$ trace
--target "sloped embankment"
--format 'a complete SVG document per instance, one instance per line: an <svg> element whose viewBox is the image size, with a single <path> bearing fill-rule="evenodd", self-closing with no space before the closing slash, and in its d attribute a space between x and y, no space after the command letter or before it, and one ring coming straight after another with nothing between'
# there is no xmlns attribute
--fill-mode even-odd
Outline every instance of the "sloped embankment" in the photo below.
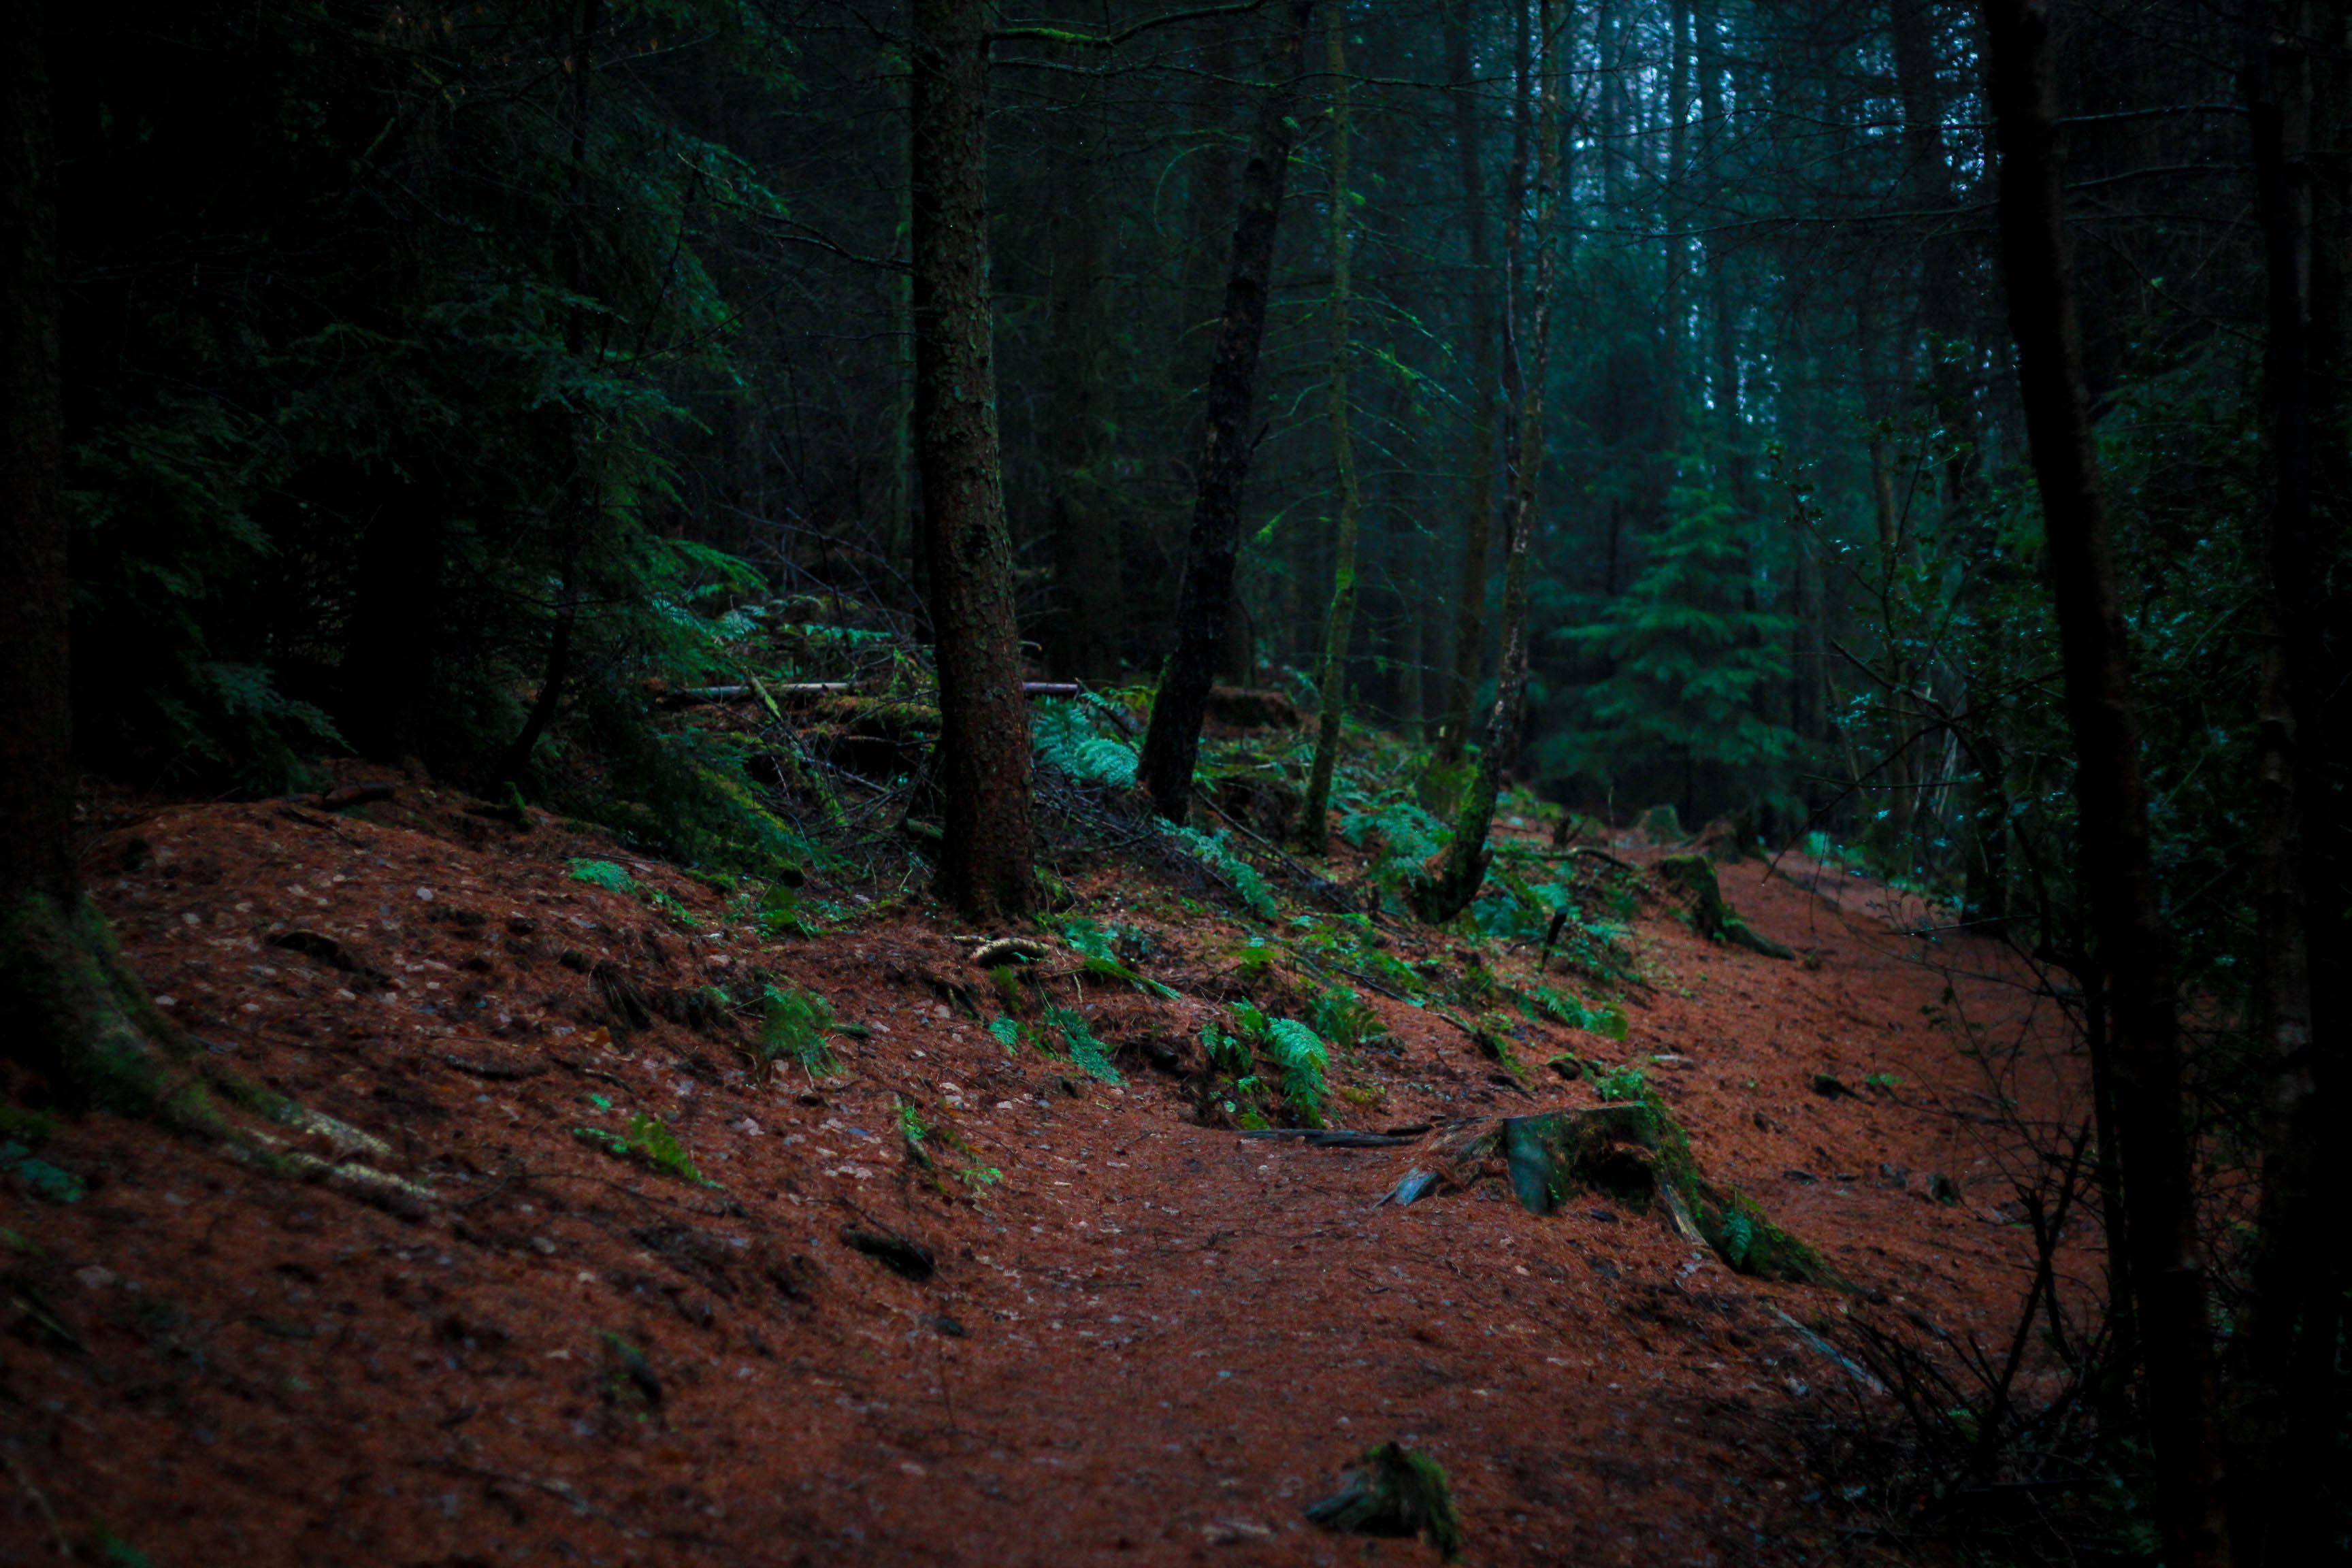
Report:
<svg viewBox="0 0 2352 1568"><path fill-rule="evenodd" d="M89 1555L119 1540L156 1563L814 1563L1335 1562L1362 1550L1307 1522L1302 1508L1372 1443L1399 1437L1449 1468L1474 1562L1820 1561L1840 1539L1811 1500L1789 1423L1840 1375L1778 1317L1838 1311L1844 1293L1724 1266L1729 1207L1690 1199L1737 1187L1854 1289L1963 1327L2003 1300L2013 1236L1991 1215L1928 1200L1929 1172L1973 1180L1999 1153L1948 1039L1923 1024L1945 981L1879 949L1874 928L1781 882L1727 879L1737 910L1768 937L1827 953L1811 969L1706 944L1663 917L1639 927L1656 987L1630 994L1627 1042L1536 1027L1521 1047L1642 1061L1654 1101L1605 1109L1588 1080L1507 1088L1473 1038L1415 1008L1373 1000L1391 1043L1339 1065L1348 1121L1454 1131L1449 1202L1374 1205L1437 1145L1318 1148L1202 1125L1196 1037L1231 991L1237 930L1109 884L1089 891L1155 928L1169 999L1076 975L1057 995L1122 1064L1117 1085L989 1032L991 984L952 929L904 904L808 940L769 941L710 888L541 819L527 833L415 785L345 814L289 803L164 805L104 833L85 862L141 973L225 1062L382 1136L440 1201L417 1220L240 1169L143 1126L101 1116L61 1129L37 1156L89 1190L44 1198L20 1155L0 1203L6 1261L0 1549L30 1562L58 1538ZM758 1070L755 1024L722 1005L774 985L821 992L840 1021L838 1077ZM1618 1124L1575 1183L1543 1186L1540 1215L1506 1194L1542 1162L1573 1161L1567 1130ZM1664 1172L1714 1248L1694 1245L1623 1176L1625 1149ZM1900 1084L1826 1100L1822 1075ZM571 874L583 858L627 873L599 887ZM1475 1148L1502 1110L1537 1114Z"/></svg>

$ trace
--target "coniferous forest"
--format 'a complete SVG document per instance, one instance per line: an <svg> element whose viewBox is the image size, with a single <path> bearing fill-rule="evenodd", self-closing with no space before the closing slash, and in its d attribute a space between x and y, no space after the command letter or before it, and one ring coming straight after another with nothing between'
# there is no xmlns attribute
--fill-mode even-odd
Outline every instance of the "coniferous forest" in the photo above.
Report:
<svg viewBox="0 0 2352 1568"><path fill-rule="evenodd" d="M7 30L0 404L0 1562L820 1563L1333 1562L1361 1553L1499 1563L2325 1564L2352 1559L2341 1128L2352 1000L2330 990L2352 905L2352 9L2341 0L1117 0L1033 13L978 0L256 0L80 7L28 0Z"/></svg>

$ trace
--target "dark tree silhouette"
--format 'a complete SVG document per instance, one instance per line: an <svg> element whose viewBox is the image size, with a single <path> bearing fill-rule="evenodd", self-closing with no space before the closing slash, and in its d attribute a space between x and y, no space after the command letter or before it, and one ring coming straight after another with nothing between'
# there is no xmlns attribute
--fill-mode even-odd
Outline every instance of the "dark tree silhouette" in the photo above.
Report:
<svg viewBox="0 0 2352 1568"><path fill-rule="evenodd" d="M2138 712L2092 430L2063 211L2063 172L2047 5L2041 0L1986 0L1987 92L1996 134L2001 264L2059 625L2066 713L2075 749L2081 868L2110 1038L2130 1267L2149 1396L2149 1422L2159 1478L2156 1503L2169 1561L2203 1565L2231 1561L2221 1493L2206 1282L2190 1190L2190 1152L2185 1125L2172 937L2153 867Z"/></svg>
<svg viewBox="0 0 2352 1568"><path fill-rule="evenodd" d="M1181 823L1187 815L1203 717L1231 609L1243 495L1251 460L1258 365L1265 328L1276 236L1297 127L1295 116L1313 0L1288 0L1284 27L1265 61L1268 82L1242 180L1241 207L1232 246L1223 313L1208 384L1204 445L1176 616L1176 646L1162 673L1141 755L1139 776L1161 815Z"/></svg>

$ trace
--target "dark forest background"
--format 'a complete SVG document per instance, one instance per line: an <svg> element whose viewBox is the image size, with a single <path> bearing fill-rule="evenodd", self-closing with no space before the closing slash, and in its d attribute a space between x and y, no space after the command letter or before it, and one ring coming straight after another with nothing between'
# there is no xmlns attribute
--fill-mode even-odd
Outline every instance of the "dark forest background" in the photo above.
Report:
<svg viewBox="0 0 2352 1568"><path fill-rule="evenodd" d="M924 19L889 2L194 3L51 8L78 757L89 772L146 790L274 793L300 785L322 754L406 759L486 795L550 802L685 858L771 868L808 855L751 756L662 716L662 695L729 679L719 648L761 616L888 673L930 644L910 273L909 40ZM1622 823L1655 805L1778 847L1801 842L1940 899L1952 921L2008 932L2138 1079L2114 906L2129 879L2077 815L2088 752L2065 708L2046 466L2037 478L2012 304L2055 281L2005 276L1986 11L1941 0L1406 0L1339 11L1323 0L1296 72L1236 577L1218 677L1318 707L1328 695L1450 767L1471 747L1570 813ZM2332 981L2280 975L2283 930L2324 969L2344 911L2336 579L2345 438L2337 380L2347 178L2342 6L2057 0L2049 18L2080 364L2145 770L2147 900L2190 1021L2168 1113L2221 1163L2293 1157L2272 1174L2305 1226L2330 1212L2284 1128L2336 1083ZM1031 679L1149 688L1173 647L1244 162L1299 6L1102 5L991 20L985 126L993 360L1014 611ZM2249 1374L2252 1431L2296 1411L2290 1476L2341 1479L2341 1268L2324 1229L2294 1231L2289 1347ZM2213 1338L2227 1367L2262 1300L2252 1214L2216 1215ZM1500 751L1479 731L1506 668L1508 499L1525 490L1528 691ZM1336 667L1321 652L1341 579L1354 593ZM2343 1551L2339 1520L2272 1560Z"/></svg>

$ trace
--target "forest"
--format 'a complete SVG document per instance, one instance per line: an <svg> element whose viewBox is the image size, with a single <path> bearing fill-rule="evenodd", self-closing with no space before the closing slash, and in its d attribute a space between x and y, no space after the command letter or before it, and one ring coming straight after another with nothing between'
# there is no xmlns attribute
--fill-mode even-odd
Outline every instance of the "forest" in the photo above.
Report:
<svg viewBox="0 0 2352 1568"><path fill-rule="evenodd" d="M2352 994L2330 990L2352 907L2352 4L2326 0L1099 0L1033 13L984 0L136 0L94 9L28 0L8 31L0 379L0 1562L1078 1562L1115 1544L1152 1560L1335 1561L1349 1530L1470 1562L2327 1563L2352 1561L2347 1265L2329 1130L2344 1124ZM1077 1470L1015 1474L1023 1373L1045 1280L1161 1335L1055 1365ZM1298 1342L1242 1367L1265 1425L1199 1477L1111 1481L1164 1458L1141 1405L1260 1333ZM1172 1215L1234 1298L1209 1305L1051 1205L1101 1202L1132 1243ZM332 1340L235 1296L336 1296L341 1267L368 1279ZM884 1436L883 1368L946 1403L940 1432ZM951 1472L985 1523L909 1524ZM1597 1413L1647 1377L1641 1456ZM1332 1497L1252 1502L1286 1465ZM541 1448L529 1388L572 1377ZM1342 1426L1284 1426L1328 1394Z"/></svg>

